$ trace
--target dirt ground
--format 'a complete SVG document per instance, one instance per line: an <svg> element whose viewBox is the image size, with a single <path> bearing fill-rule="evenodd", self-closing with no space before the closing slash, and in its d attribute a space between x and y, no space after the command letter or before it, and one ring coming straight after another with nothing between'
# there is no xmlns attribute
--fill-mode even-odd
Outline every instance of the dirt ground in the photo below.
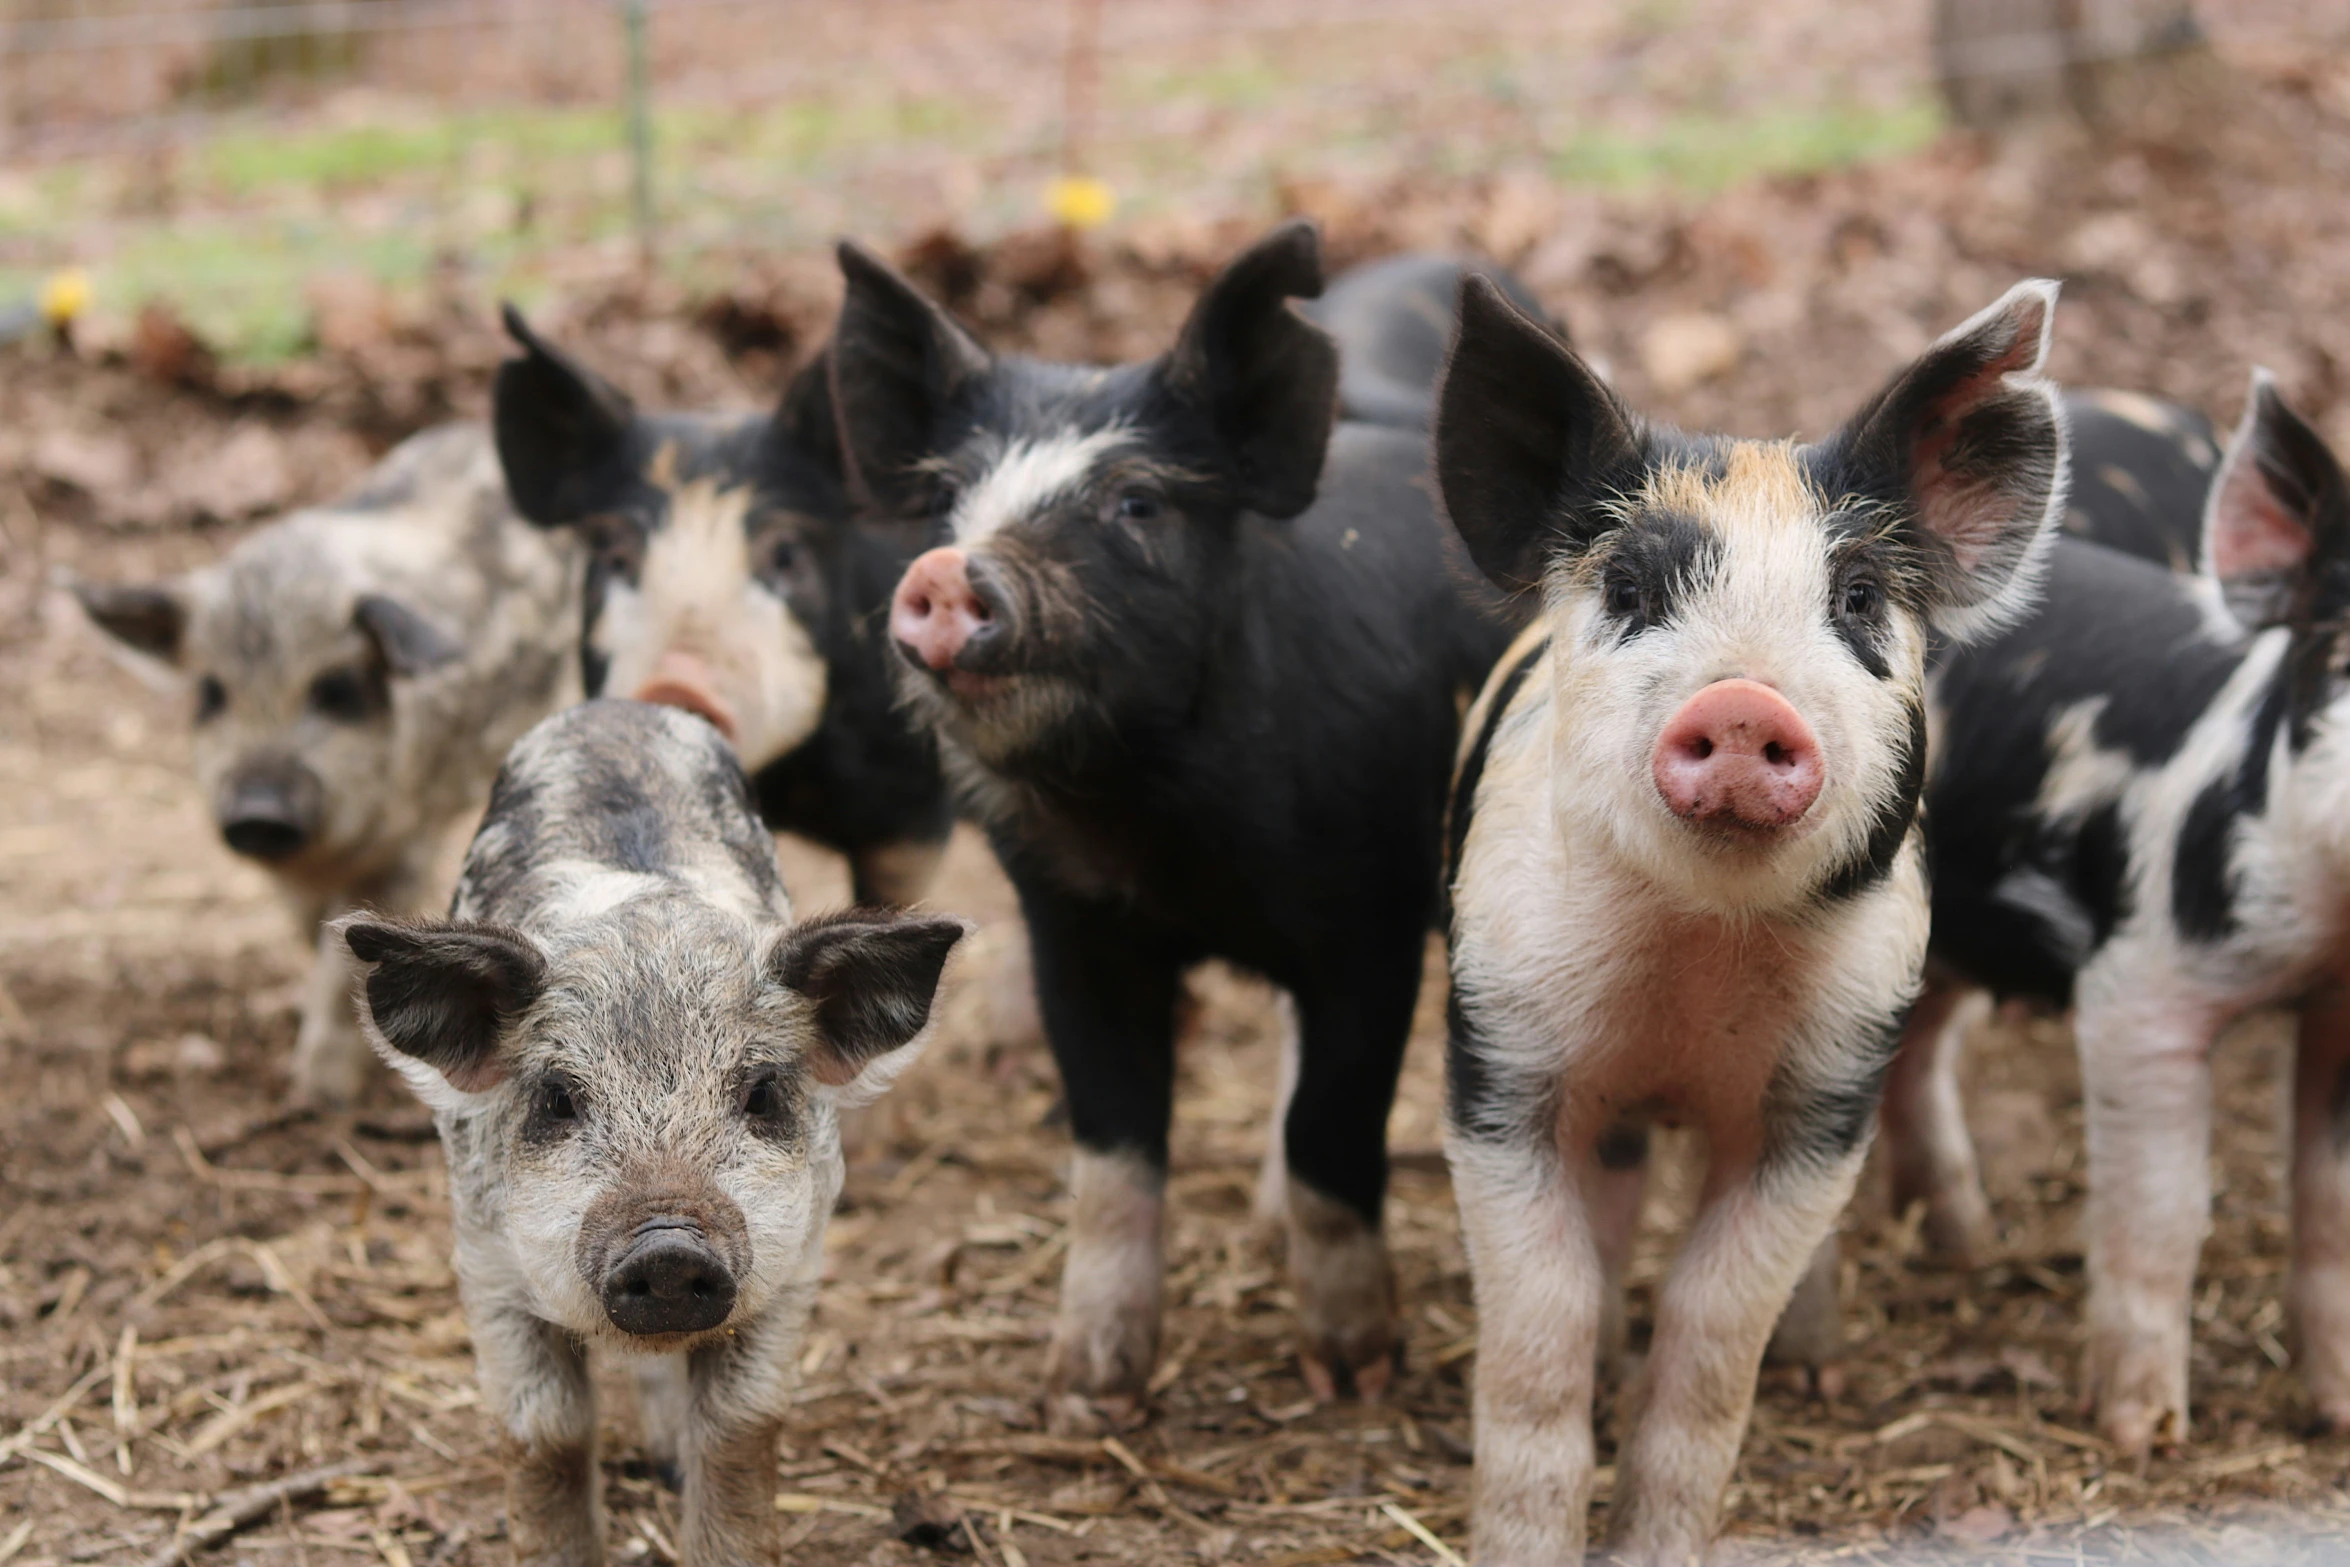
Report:
<svg viewBox="0 0 2350 1567"><path fill-rule="evenodd" d="M218 371L162 328L95 360L22 349L0 363L0 1462L0 1563L147 1562L228 1492L328 1464L347 1474L269 1510L205 1559L279 1567L378 1560L392 1567L503 1561L499 1493L447 1260L446 1193L428 1120L386 1077L356 1116L291 1118L280 1111L302 957L262 877L220 848L188 783L183 705L117 669L53 583L61 570L120 580L200 563L273 508L331 492L389 440L434 418L477 411L498 348L481 301L452 296L433 314L341 339L269 373ZM1286 1345L1287 1293L1248 1207L1274 1077L1266 992L1211 971L1179 1095L1167 1333L1152 1423L1117 1446L1047 1438L1033 1408L1063 1239L1065 1143L1049 1063L999 993L1018 928L983 847L959 840L935 902L983 922L932 1049L875 1113L838 1218L778 1491L797 1562L1425 1562L1462 1543L1476 1318L1438 1145L1440 1031L1430 988L1392 1128L1398 1169L1388 1228L1401 1271L1408 1358L1385 1406L1315 1408ZM2070 379L2168 392L2232 419L2248 364L2264 361L2345 452L2350 443L2350 57L2337 48L2238 60L2239 88L2184 136L1988 147L1954 139L1893 163L1740 187L1701 203L1504 180L1292 188L1280 199L1323 220L1340 261L1405 244L1476 244L1519 266L1644 408L1750 433L1823 430L1903 356L2028 272L2066 275L2059 368ZM2006 1255L1968 1275L1921 1258L1913 1229L1866 1196L1847 1224L1848 1367L1833 1399L1769 1375L1726 1512L1729 1556L1753 1560L2335 1561L2350 1518L2350 1441L2310 1436L2286 1341L2279 1023L2256 1018L2221 1047L2216 1213L2196 1305L2193 1444L2138 1468L2113 1460L2078 1414L2082 1160L2078 1079L2059 1023L2008 1020L1979 1039L1967 1076ZM1084 247L1025 233L980 246L934 232L901 253L998 342L1100 357L1149 351L1251 217ZM631 284L565 298L549 323L645 397L674 402L752 397L821 335L832 286L820 255L757 259L714 298ZM626 1397L613 1398L604 1461L616 1555L673 1560L676 1502L633 1460ZM1636 1319L1660 1276L1688 1184L1666 1159L1633 1278ZM787 881L807 910L846 895L836 863L787 843ZM891 1512L909 1495L969 1524L904 1541Z"/></svg>

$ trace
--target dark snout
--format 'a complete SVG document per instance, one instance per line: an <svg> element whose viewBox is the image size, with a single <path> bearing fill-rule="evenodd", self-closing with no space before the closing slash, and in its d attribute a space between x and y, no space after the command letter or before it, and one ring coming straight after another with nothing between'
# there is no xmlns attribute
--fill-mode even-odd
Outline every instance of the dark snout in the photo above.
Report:
<svg viewBox="0 0 2350 1567"><path fill-rule="evenodd" d="M318 833L323 813L323 787L314 773L298 762L278 761L240 769L228 778L218 803L217 818L223 838L234 852L265 862L283 862L300 854Z"/></svg>
<svg viewBox="0 0 2350 1567"><path fill-rule="evenodd" d="M962 548L939 547L924 553L908 567L896 591L891 610L891 632L904 658L946 680L950 687L963 692L970 676L986 677L1010 642L1004 598Z"/></svg>
<svg viewBox="0 0 2350 1567"><path fill-rule="evenodd" d="M603 1276L599 1293L612 1326L632 1335L655 1336L700 1333L720 1326L732 1311L737 1293L732 1272L698 1225L687 1219L663 1216L639 1224Z"/></svg>

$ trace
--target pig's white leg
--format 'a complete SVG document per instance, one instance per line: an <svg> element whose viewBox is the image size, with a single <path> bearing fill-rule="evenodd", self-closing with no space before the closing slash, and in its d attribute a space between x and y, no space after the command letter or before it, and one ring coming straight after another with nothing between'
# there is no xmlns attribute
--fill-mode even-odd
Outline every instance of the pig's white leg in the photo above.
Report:
<svg viewBox="0 0 2350 1567"><path fill-rule="evenodd" d="M1085 1433L1132 1424L1142 1414L1144 1393L1156 1356L1163 1277L1164 1171L1140 1156L1078 1148L1073 1159L1071 1237L1053 1338L1048 1354L1047 1422L1059 1433Z"/></svg>
<svg viewBox="0 0 2350 1567"><path fill-rule="evenodd" d="M1841 1250L1839 1234L1832 1227L1806 1266L1767 1344L1766 1359L1772 1363L1803 1368L1809 1373L1811 1390L1824 1399L1839 1397L1843 1387L1843 1324L1840 1294Z"/></svg>
<svg viewBox="0 0 2350 1567"><path fill-rule="evenodd" d="M1713 1534L1715 1519L1747 1425L1762 1355L1773 1328L1800 1277L1849 1200L1865 1155L1865 1138L1840 1156L1806 1153L1775 1159L1765 1166L1710 1172L1706 1200L1660 1298L1637 1423L1620 1453L1610 1524L1617 1557L1640 1567L1681 1567L1700 1558Z"/></svg>
<svg viewBox="0 0 2350 1567"><path fill-rule="evenodd" d="M1269 1225L1281 1221L1288 1209L1285 1124L1297 1089L1301 1046L1295 1000L1285 989L1275 991L1275 1026L1279 1035L1279 1065L1274 1100L1252 1208L1258 1221Z"/></svg>
<svg viewBox="0 0 2350 1567"><path fill-rule="evenodd" d="M1645 1126L1616 1127L1599 1139L1596 1171L1591 1178L1591 1223L1602 1274L1602 1313L1597 1349L1600 1380L1611 1381L1622 1361L1628 1343L1629 1329L1625 1291L1627 1274L1646 1186L1649 1139Z"/></svg>
<svg viewBox="0 0 2350 1567"><path fill-rule="evenodd" d="M2125 998L2083 995L2075 1025L2082 1069L2090 1185L2084 1222L2089 1290L2088 1387L2102 1433L2126 1453L2143 1454L2154 1444L2184 1441L2189 1424L2188 1371L2192 1287L2208 1219L2211 1100L2209 1050L2219 1019L2209 1007L2173 993L2151 992L2142 987Z"/></svg>
<svg viewBox="0 0 2350 1567"><path fill-rule="evenodd" d="M321 926L313 934L314 955L305 984L292 1070L292 1088L296 1103L320 1109L343 1109L355 1102L365 1088L373 1057L358 1026L352 1004L353 969L339 938ZM340 906L333 913L348 912Z"/></svg>
<svg viewBox="0 0 2350 1567"><path fill-rule="evenodd" d="M1481 1567L1563 1567L1583 1560L1594 1458L1591 1405L1606 1286L1585 1183L1568 1174L1550 1149L1517 1141L1489 1139L1455 1130L1448 1137L1448 1151L1473 1277L1480 1326L1473 1387L1474 1491L1470 1558Z"/></svg>
<svg viewBox="0 0 2350 1567"><path fill-rule="evenodd" d="M1927 1204L1924 1236L1933 1253L1966 1267L1981 1263L1996 1251L1997 1238L1965 1117L1958 1076L1967 1035L1989 1017L1991 1006L1987 993L1931 977L1912 1012L1887 1081L1882 1116L1896 1215L1920 1199Z"/></svg>
<svg viewBox="0 0 2350 1567"><path fill-rule="evenodd" d="M693 1567L775 1567L780 1555L779 1519L774 1507L777 1453L813 1284L792 1285L766 1315L692 1354L688 1362L692 1398L682 1442L683 1491L681 1557Z"/></svg>
<svg viewBox="0 0 2350 1567"><path fill-rule="evenodd" d="M632 1366L637 1389L642 1444L648 1460L675 1484L682 1478L681 1457L683 1437L689 1414L690 1390L685 1361L677 1354L637 1357Z"/></svg>
<svg viewBox="0 0 2350 1567"><path fill-rule="evenodd" d="M2300 1016L2295 1086L2293 1155L2294 1255L2291 1295L2298 1358L2321 1420L2335 1431L2350 1429L2350 993L2332 984L2303 1004Z"/></svg>
<svg viewBox="0 0 2350 1567"><path fill-rule="evenodd" d="M486 1405L499 1427L500 1460L507 1477L508 1533L518 1567L597 1567L604 1559L602 1514L595 1451L596 1412L585 1354L577 1340L519 1308L500 1304L468 1310L478 1373Z"/></svg>

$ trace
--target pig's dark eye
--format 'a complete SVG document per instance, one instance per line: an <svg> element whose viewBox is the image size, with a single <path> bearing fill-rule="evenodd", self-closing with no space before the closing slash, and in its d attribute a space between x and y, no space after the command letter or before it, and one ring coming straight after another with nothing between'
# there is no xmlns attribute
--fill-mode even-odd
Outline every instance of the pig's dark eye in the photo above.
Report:
<svg viewBox="0 0 2350 1567"><path fill-rule="evenodd" d="M790 573L797 562L797 548L795 542L787 538L774 543L769 552L769 570L778 575Z"/></svg>
<svg viewBox="0 0 2350 1567"><path fill-rule="evenodd" d="M1873 617L1883 605L1882 591L1875 582L1866 578L1854 578L1844 585L1841 600L1841 613L1850 619L1865 619Z"/></svg>
<svg viewBox="0 0 2350 1567"><path fill-rule="evenodd" d="M1146 491L1129 490L1119 496L1116 506L1116 514L1119 520L1126 522L1145 523L1156 521L1163 515L1164 507L1159 497Z"/></svg>
<svg viewBox="0 0 2350 1567"><path fill-rule="evenodd" d="M309 707L318 714L335 722L354 723L367 719L374 706L371 684L365 672L349 667L327 670L315 678L308 693Z"/></svg>
<svg viewBox="0 0 2350 1567"><path fill-rule="evenodd" d="M779 1099L773 1076L762 1075L747 1086L743 1093L742 1112L747 1118L762 1119L774 1115Z"/></svg>
<svg viewBox="0 0 2350 1567"><path fill-rule="evenodd" d="M196 689L196 704L195 721L201 724L217 717L225 710L227 694L223 683L215 676L206 675L199 680Z"/></svg>
<svg viewBox="0 0 2350 1567"><path fill-rule="evenodd" d="M1641 583L1633 576L1627 573L1610 575L1603 583L1603 601L1606 612L1616 619L1638 622L1651 618L1647 614L1647 598Z"/></svg>
<svg viewBox="0 0 2350 1567"><path fill-rule="evenodd" d="M569 1084L560 1078L550 1077L542 1081L537 1091L533 1107L537 1120L552 1127L575 1123L579 1115Z"/></svg>

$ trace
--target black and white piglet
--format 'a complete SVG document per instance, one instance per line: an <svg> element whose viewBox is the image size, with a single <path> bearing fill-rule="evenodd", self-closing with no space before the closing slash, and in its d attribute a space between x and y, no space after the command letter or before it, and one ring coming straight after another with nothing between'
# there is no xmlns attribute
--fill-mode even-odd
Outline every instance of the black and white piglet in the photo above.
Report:
<svg viewBox="0 0 2350 1567"><path fill-rule="evenodd" d="M599 700L545 719L511 751L467 860L450 920L348 916L338 928L363 973L357 1001L370 1042L434 1110L449 1164L458 1272L486 1407L499 1428L515 1557L530 1567L580 1567L603 1560L590 1347L637 1358L653 1445L684 1474L682 1559L699 1567L777 1560L774 1467L802 1333L821 1273L824 1229L843 1180L837 1121L840 1105L877 1094L913 1054L961 922L863 911L795 924L740 767L714 728L674 708Z"/></svg>
<svg viewBox="0 0 2350 1567"><path fill-rule="evenodd" d="M2350 1427L2350 1007L2345 998L2344 913L2350 901L2350 505L2341 468L2320 437L2256 374L2249 404L2209 493L2201 575L2186 576L2066 540L2054 551L2045 602L2012 630L1954 656L1935 683L1941 747L1927 794L1934 882L1933 984L1919 1006L1888 1093L1887 1129L1901 1196L1926 1198L1930 1227L1960 1254L1988 1250L1991 1232L1955 1090L1953 1010L1970 985L2072 1008L2084 1082L2090 1185L2085 1225L2089 1291L2088 1387L2104 1434L2128 1452L2187 1439L2191 1292L2210 1202L2211 1044L2228 1022L2256 1006L2291 1005L2300 1019L2293 1117L2294 1267L2290 1294L2302 1372L2326 1424Z"/></svg>
<svg viewBox="0 0 2350 1567"><path fill-rule="evenodd" d="M891 591L919 544L883 524L853 525L842 483L837 432L823 354L794 377L772 414L645 413L602 377L540 338L509 308L506 327L524 351L499 369L493 396L496 442L516 508L538 525L576 529L591 547L580 637L586 692L662 702L699 713L720 728L751 775L763 819L847 855L859 902L904 905L918 901L934 874L953 816L931 740L897 712L885 623Z"/></svg>
<svg viewBox="0 0 2350 1567"><path fill-rule="evenodd" d="M1290 307L1322 287L1318 240L1304 223L1282 227L1232 261L1208 287L1165 356L1106 369L997 356L873 256L844 246L848 291L836 340L845 445L866 488L894 514L927 518L935 541L899 583L891 620L908 708L937 736L944 764L1016 886L1028 927L1042 1016L1066 1089L1076 1143L1074 1220L1049 1366L1048 1412L1065 1429L1139 1415L1157 1348L1176 997L1185 967L1218 956L1266 976L1293 997L1301 1033L1295 1089L1284 1124L1287 1228L1306 1374L1318 1394L1382 1389L1393 1365L1393 1287L1379 1224L1386 1181L1385 1128L1438 897L1439 825L1459 712L1508 637L1502 617L1434 513L1421 440L1393 429L1333 421L1338 361L1331 339Z"/></svg>
<svg viewBox="0 0 2350 1567"><path fill-rule="evenodd" d="M1453 798L1448 1144L1479 1309L1472 1556L1517 1567L1582 1562L1592 1472L1594 1363L1633 1232L1650 1123L1689 1124L1705 1137L1709 1164L1695 1226L1661 1291L1639 1416L1620 1444L1611 1521L1619 1560L1677 1566L1703 1552L1738 1451L1771 1325L1850 1194L1871 1134L1880 1083L1919 981L1929 912L1916 807L1926 762L1925 659L1930 635L1980 635L2028 600L2063 502L2065 436L2053 389L2040 375L2056 288L2028 282L1935 344L1840 429L1812 446L1685 435L1641 421L1552 333L1473 279L1439 403L1436 468L1451 519L1496 584L1540 597L1541 616L1502 660L1472 713Z"/></svg>

